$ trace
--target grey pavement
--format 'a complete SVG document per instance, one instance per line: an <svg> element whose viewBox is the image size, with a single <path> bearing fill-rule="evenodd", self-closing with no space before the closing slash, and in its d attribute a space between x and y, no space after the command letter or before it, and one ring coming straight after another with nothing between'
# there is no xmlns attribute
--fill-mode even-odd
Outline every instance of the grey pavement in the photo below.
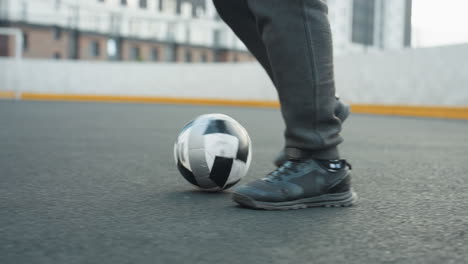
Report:
<svg viewBox="0 0 468 264"><path fill-rule="evenodd" d="M247 128L253 140L253 162L249 173L243 182L259 178L273 169L271 161L281 146L283 125L278 110L239 108L137 104L126 104L0 101L0 263L316 263L468 263L468 121L353 115L344 126L342 153L353 165L354 186L360 197L359 204L350 208L322 208L291 211L263 211L240 208L231 201L229 193L203 193L192 188L177 172L172 157L172 144L183 124L199 114L219 112L233 116Z"/></svg>

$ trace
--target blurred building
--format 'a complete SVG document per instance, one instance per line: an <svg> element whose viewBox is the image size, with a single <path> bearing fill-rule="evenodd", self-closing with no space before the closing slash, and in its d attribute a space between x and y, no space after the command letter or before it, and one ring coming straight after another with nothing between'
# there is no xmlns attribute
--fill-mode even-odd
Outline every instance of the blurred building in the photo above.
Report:
<svg viewBox="0 0 468 264"><path fill-rule="evenodd" d="M204 0L0 0L0 27L21 28L24 38L24 57L33 58L41 58L103 60L171 61L184 62L238 61L251 60L251 56L242 44L216 16L215 9ZM0 40L0 56L12 55L14 47L12 37L2 36Z"/></svg>
<svg viewBox="0 0 468 264"><path fill-rule="evenodd" d="M97 60L203 62L224 61L244 61L253 59L244 46L218 17L210 0L0 0L0 27L18 28L22 31L24 57L33 58L78 59ZM411 37L411 0L328 0L330 11L330 18L334 35L335 53L339 55L351 52L359 52L375 49L401 48L409 46ZM0 56L13 56L15 47L13 37L0 34Z"/></svg>
<svg viewBox="0 0 468 264"><path fill-rule="evenodd" d="M399 49L411 46L411 28L412 0L327 0L329 7L329 16L333 33L335 49L336 54L341 54L361 52L376 50Z"/></svg>

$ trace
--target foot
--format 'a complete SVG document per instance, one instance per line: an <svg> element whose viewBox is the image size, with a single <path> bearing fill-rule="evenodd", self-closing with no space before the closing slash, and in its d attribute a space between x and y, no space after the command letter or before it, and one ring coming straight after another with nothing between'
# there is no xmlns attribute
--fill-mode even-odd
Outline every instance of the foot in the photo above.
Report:
<svg viewBox="0 0 468 264"><path fill-rule="evenodd" d="M337 104L335 110L335 115L342 123L347 119L350 114L350 106L340 101L338 97L336 97L337 101L336 100ZM278 153L278 154L274 160L274 164L278 167L280 166L287 161L287 156L284 149Z"/></svg>
<svg viewBox="0 0 468 264"><path fill-rule="evenodd" d="M353 191L351 187L351 167L345 160L329 161L308 160L298 161L289 160L265 177L234 189L232 197L234 201L243 206L257 209L278 210L299 209L311 207L343 207L350 206L357 200L357 196Z"/></svg>

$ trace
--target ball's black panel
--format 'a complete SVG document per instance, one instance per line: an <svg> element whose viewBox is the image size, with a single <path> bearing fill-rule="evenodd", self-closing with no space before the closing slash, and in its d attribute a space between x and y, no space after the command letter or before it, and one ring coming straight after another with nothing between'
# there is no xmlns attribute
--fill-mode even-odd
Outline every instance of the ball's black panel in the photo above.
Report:
<svg viewBox="0 0 468 264"><path fill-rule="evenodd" d="M239 183L241 179L239 179L236 181L226 185L224 188L224 189L228 189L232 187L238 183L238 181Z"/></svg>
<svg viewBox="0 0 468 264"><path fill-rule="evenodd" d="M236 159L246 162L248 157L249 151L249 141L248 136L243 128L239 125L235 123L230 121L217 119L210 121L203 135L210 134L219 133L228 134L234 136L239 139L239 143L238 150L236 155Z"/></svg>
<svg viewBox="0 0 468 264"><path fill-rule="evenodd" d="M231 135L235 135L236 131L236 129L233 129L231 123L225 120L215 119L214 120L210 120L208 124L204 133L204 135L218 133L222 133Z"/></svg>
<svg viewBox="0 0 468 264"><path fill-rule="evenodd" d="M233 163L233 159L230 158L220 157L217 156L214 161L214 162L209 178L220 187L224 187L224 186L228 179L230 174Z"/></svg>
<svg viewBox="0 0 468 264"><path fill-rule="evenodd" d="M248 141L246 138L242 137L242 138L243 139L239 138L239 143L238 150L236 155L236 159L242 161L246 163L248 158L249 152L249 148Z"/></svg>
<svg viewBox="0 0 468 264"><path fill-rule="evenodd" d="M186 180L190 182L190 183L194 185L199 186L199 185L196 180L195 177L191 171L186 168L179 162L177 162L177 167L179 171Z"/></svg>

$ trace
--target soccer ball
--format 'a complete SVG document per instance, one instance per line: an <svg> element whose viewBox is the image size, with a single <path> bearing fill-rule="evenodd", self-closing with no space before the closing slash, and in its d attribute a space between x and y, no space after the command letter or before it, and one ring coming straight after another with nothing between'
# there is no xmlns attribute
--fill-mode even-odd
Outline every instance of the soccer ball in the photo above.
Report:
<svg viewBox="0 0 468 264"><path fill-rule="evenodd" d="M220 114L206 114L198 117L184 126L177 139L174 145L174 156L177 167L180 172L185 179L192 184L204 190L211 191L218 191L230 188L239 182L243 176L247 173L251 160L251 140L245 128L232 118L226 115Z"/></svg>

